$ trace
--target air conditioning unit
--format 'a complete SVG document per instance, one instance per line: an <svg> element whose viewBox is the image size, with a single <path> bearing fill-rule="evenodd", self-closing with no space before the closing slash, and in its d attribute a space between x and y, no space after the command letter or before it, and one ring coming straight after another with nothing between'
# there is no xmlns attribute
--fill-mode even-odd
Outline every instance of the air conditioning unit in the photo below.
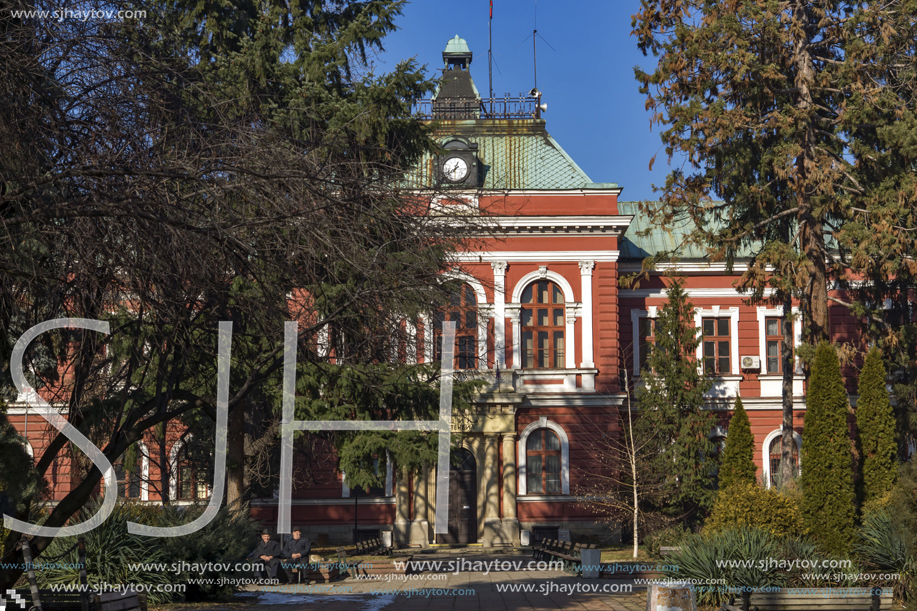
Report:
<svg viewBox="0 0 917 611"><path fill-rule="evenodd" d="M742 356L741 359L741 368L746 370L759 369L761 366L760 361L760 357L756 356Z"/></svg>

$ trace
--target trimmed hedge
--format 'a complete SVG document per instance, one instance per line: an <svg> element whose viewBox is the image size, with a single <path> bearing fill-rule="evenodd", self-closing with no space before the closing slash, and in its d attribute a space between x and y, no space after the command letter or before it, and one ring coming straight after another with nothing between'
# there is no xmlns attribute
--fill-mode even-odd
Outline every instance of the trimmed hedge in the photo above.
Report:
<svg viewBox="0 0 917 611"><path fill-rule="evenodd" d="M795 499L787 496L772 488L768 489L762 488L755 484L739 483L726 490L720 492L711 514L705 524L704 532L716 532L731 528L745 526L759 528L779 537L799 535L804 532L804 525L800 509Z"/></svg>

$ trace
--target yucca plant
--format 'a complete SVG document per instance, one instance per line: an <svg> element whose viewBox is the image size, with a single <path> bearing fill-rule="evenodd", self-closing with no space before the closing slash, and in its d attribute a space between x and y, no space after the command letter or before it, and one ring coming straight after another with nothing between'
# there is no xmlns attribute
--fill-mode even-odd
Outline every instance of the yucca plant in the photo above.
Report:
<svg viewBox="0 0 917 611"><path fill-rule="evenodd" d="M87 581L91 588L106 584L150 586L147 600L152 606L172 602L173 594L156 591L156 586L173 583L168 573L142 569L134 564L162 563L171 561L153 538L130 535L127 531L127 521L139 521L140 515L150 510L134 505L119 503L108 518L100 526L85 534ZM70 585L79 584L78 551L74 549L46 569L36 572L40 587L65 584ZM58 556L77 542L77 537L60 537L55 539L43 554L46 559ZM77 522L84 522L98 511L98 503L94 503L78 513ZM56 569L55 565L66 565Z"/></svg>
<svg viewBox="0 0 917 611"><path fill-rule="evenodd" d="M743 588L759 588L785 585L786 575L784 571L769 566L768 560L779 557L780 545L773 535L762 529L742 526L696 535L691 535L682 542L681 549L668 557L667 561L673 566L671 570L666 571L666 575L674 579L686 579L695 580L699 583L722 580L723 586L708 585L697 589L698 605L717 605L733 596Z"/></svg>
<svg viewBox="0 0 917 611"><path fill-rule="evenodd" d="M886 511L864 515L856 551L871 567L886 572L898 573L899 578L894 584L895 597L900 600L906 600L913 597L915 584L917 584L917 543L903 525L893 520Z"/></svg>

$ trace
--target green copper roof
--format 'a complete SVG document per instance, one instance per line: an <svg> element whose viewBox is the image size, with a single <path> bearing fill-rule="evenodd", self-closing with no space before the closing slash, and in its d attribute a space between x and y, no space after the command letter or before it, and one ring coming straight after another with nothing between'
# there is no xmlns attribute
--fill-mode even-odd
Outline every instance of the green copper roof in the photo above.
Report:
<svg viewBox="0 0 917 611"><path fill-rule="evenodd" d="M455 137L478 145L477 156L483 167L483 189L505 190L533 190L598 188L544 128L544 120L528 119L524 120L473 120L441 122L437 134L437 139L442 145ZM435 158L428 154L410 177L410 183L420 188L434 186L436 175Z"/></svg>
<svg viewBox="0 0 917 611"><path fill-rule="evenodd" d="M703 260L708 258L706 249L701 246L685 242L693 225L688 221L683 221L668 229L651 225L650 220L641 210L641 202L619 202L618 209L620 215L633 215L633 220L626 232L620 246L621 259L639 260L661 253L675 253L678 259L695 260ZM738 258L749 258L760 248L760 244L744 245L737 254ZM660 206L661 202L646 202L651 206ZM648 229L647 235L639 235ZM715 220L712 229L718 224Z"/></svg>
<svg viewBox="0 0 917 611"><path fill-rule="evenodd" d="M470 54L471 52L465 40L457 35L449 41L444 51L447 54L455 53L464 54Z"/></svg>
<svg viewBox="0 0 917 611"><path fill-rule="evenodd" d="M678 252L680 258L697 259L705 258L706 252L701 248L695 245L685 245L685 239L690 231L690 225L686 222L668 230L651 226L647 215L641 212L641 202L624 202L618 201L618 214L623 215L633 215L633 220L628 228L620 245L621 258L641 260L661 252ZM646 235L639 235L650 228L652 230ZM650 202L650 205L655 205L659 202Z"/></svg>

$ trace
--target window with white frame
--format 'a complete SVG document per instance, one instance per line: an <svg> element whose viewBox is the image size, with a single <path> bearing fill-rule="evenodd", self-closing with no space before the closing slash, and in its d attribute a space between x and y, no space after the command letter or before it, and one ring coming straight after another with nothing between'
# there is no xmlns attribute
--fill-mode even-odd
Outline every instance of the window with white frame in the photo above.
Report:
<svg viewBox="0 0 917 611"><path fill-rule="evenodd" d="M527 426L521 434L517 448L519 475L518 485L520 495L570 495L569 468L569 442L565 430L554 422L542 417Z"/></svg>
<svg viewBox="0 0 917 611"><path fill-rule="evenodd" d="M695 324L701 333L701 340L697 350L697 358L706 373L713 376L720 376L739 375L739 357L737 347L739 308L714 306L709 309L695 308Z"/></svg>
<svg viewBox="0 0 917 611"><path fill-rule="evenodd" d="M527 285L522 294L521 322L522 336L522 364L524 368L548 369L565 367L565 305L563 292L555 283L545 280Z"/></svg>
<svg viewBox="0 0 917 611"><path fill-rule="evenodd" d="M704 370L707 375L725 375L731 373L731 346L730 319L726 317L718 317L714 318L704 318L702 327L703 339L703 362Z"/></svg>

